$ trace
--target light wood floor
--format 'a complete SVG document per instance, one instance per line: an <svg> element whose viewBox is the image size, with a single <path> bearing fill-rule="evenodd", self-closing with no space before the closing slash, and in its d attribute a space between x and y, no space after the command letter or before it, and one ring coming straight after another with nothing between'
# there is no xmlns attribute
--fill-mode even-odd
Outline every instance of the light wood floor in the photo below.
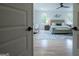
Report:
<svg viewBox="0 0 79 59"><path fill-rule="evenodd" d="M41 30L38 34L34 34L34 40L33 38L34 42L33 41L34 45L33 47L34 49L34 56L71 56L72 54L72 41L73 39L71 35L62 35L52 34L48 31L45 31Z"/></svg>

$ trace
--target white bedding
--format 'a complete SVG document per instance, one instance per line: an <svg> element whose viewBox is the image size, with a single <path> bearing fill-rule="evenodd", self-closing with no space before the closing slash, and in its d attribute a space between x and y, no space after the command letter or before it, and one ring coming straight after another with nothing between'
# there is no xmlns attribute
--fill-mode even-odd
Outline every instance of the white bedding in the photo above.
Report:
<svg viewBox="0 0 79 59"><path fill-rule="evenodd" d="M55 28L57 30L69 30L71 28L68 26L51 26L51 29Z"/></svg>

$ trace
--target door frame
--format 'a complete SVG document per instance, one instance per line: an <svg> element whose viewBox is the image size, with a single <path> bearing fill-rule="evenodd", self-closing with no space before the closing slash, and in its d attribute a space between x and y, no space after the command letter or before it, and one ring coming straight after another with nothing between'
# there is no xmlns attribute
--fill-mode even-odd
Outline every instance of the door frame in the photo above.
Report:
<svg viewBox="0 0 79 59"><path fill-rule="evenodd" d="M27 27L29 27L29 26L33 28L33 3L29 3L27 10L26 8L27 12L28 15L27 16ZM28 56L33 56L33 30L29 31L27 31L28 38L27 36L28 39L28 43L29 41L28 46Z"/></svg>
<svg viewBox="0 0 79 59"><path fill-rule="evenodd" d="M73 26L75 26L79 28L78 22L78 18L79 8L79 3L73 3ZM78 40L77 36L78 38L78 33L77 32L79 31L73 31L73 56L77 56L79 51L79 49L77 47L77 38Z"/></svg>
<svg viewBox="0 0 79 59"><path fill-rule="evenodd" d="M72 43L73 41L72 46L73 46L72 49L72 56L76 56L77 54L77 49L78 51L77 46L77 32L75 31L73 31L73 39ZM73 26L77 26L77 19L78 21L77 16L78 16L77 13L78 9L77 11L77 3L73 3ZM34 3L33 6L33 8L34 8ZM34 9L33 10L33 12L34 13L34 10ZM33 17L35 15L33 14ZM32 23L33 25L33 20ZM33 38L32 41L33 43ZM33 18L34 21L34 17ZM32 51L33 51L33 50L32 49Z"/></svg>

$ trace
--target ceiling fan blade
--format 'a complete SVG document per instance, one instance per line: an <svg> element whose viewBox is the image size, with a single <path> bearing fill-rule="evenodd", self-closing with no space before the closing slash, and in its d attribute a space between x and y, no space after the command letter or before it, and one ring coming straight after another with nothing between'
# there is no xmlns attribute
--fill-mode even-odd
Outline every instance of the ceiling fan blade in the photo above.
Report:
<svg viewBox="0 0 79 59"><path fill-rule="evenodd" d="M58 9L62 7L57 7L59 8L55 8Z"/></svg>
<svg viewBox="0 0 79 59"><path fill-rule="evenodd" d="M69 6L62 6L65 8L69 8Z"/></svg>

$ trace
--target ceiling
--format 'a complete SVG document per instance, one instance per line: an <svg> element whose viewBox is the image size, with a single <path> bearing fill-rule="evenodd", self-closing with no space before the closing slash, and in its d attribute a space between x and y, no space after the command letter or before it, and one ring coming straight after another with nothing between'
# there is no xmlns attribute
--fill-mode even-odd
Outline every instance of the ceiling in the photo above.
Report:
<svg viewBox="0 0 79 59"><path fill-rule="evenodd" d="M58 8L60 5L60 3L35 3L34 6L34 10L41 11L53 11L58 12L56 11L60 12L65 11L63 12L68 12L73 11L73 4L71 3L63 3L63 5L68 6L69 6L69 8L65 8L55 9Z"/></svg>

